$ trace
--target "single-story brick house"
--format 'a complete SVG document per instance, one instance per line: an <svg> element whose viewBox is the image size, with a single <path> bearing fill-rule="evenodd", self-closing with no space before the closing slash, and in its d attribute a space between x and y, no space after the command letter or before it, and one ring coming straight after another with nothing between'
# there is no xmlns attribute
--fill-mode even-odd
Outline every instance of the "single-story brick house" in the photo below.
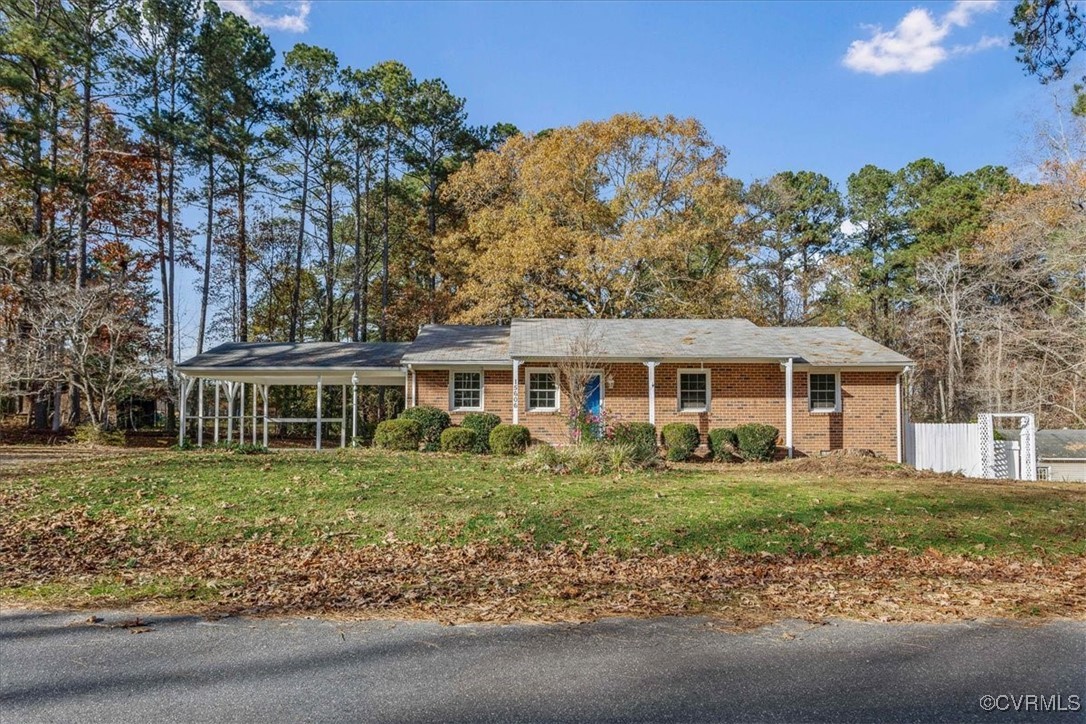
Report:
<svg viewBox="0 0 1086 724"><path fill-rule="evenodd" d="M567 440L568 411L558 377L572 355L590 357L597 370L589 382L584 404L619 420L651 422L658 427L677 421L694 423L704 436L710 429L755 422L775 425L781 432L780 444L788 454L815 455L842 448L867 448L888 459L903 460L902 373L913 363L908 358L844 327L760 327L744 319L624 319L620 320L514 319L509 326L423 325L413 343L383 347L379 366L365 344L325 343L318 347L272 345L275 357L292 360L277 370L271 353L254 353L251 345L224 345L184 363L178 369L185 376L261 384L299 384L307 377L323 384L346 384L364 374L402 375L407 406L431 405L448 411L455 422L471 411L485 411L528 428L534 439L559 444ZM236 376L238 358L260 369ZM320 364L324 358L335 359L334 367ZM257 422L254 392L253 437ZM352 374L351 356L359 357Z"/></svg>

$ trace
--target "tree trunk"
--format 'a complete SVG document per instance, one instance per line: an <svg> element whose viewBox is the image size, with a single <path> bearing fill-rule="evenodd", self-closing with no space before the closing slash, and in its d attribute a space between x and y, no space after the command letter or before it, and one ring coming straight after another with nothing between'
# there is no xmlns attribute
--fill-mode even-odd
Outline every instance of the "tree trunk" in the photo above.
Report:
<svg viewBox="0 0 1086 724"><path fill-rule="evenodd" d="M213 234L215 183L215 174L214 155L209 149L208 154L206 206L206 224L204 262L198 330L196 345L197 354L201 354L204 348L206 332L206 323L209 300Z"/></svg>
<svg viewBox="0 0 1086 724"><path fill-rule="evenodd" d="M298 341L298 336L300 317L300 293L306 217L308 193L309 171L309 154L308 149L303 155L303 167L301 201L298 235L295 251L294 268L294 276L291 297L291 305L288 341L293 343Z"/></svg>
<svg viewBox="0 0 1086 724"><path fill-rule="evenodd" d="M336 265L334 235L333 202L333 183L330 176L325 182L326 241L325 291L326 291L324 320L322 334L323 341L335 341L334 306L334 290Z"/></svg>
<svg viewBox="0 0 1086 724"><path fill-rule="evenodd" d="M386 128L385 148L383 170L383 207L382 230L382 299L380 333L380 341L387 341L388 337L389 276L389 201L390 191L389 187L391 143L391 131ZM385 398L382 390L382 403Z"/></svg>
<svg viewBox="0 0 1086 724"><path fill-rule="evenodd" d="M351 340L356 343L360 341L361 294L361 270L362 266L361 251L361 228L362 224L361 215L361 163L359 151L356 147L354 170L354 258L352 288L352 326Z"/></svg>
<svg viewBox="0 0 1086 724"><path fill-rule="evenodd" d="M238 341L247 342L248 338L247 259L248 253L246 231L246 177L245 161L239 161L238 174L237 203L238 225L238 243L237 247L238 275Z"/></svg>

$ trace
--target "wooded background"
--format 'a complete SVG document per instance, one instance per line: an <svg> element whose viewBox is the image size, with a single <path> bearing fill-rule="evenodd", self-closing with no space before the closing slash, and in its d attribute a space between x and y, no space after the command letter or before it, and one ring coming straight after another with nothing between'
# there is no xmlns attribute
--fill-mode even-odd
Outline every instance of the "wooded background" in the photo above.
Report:
<svg viewBox="0 0 1086 724"><path fill-rule="evenodd" d="M264 32L239 16L195 0L0 0L0 382L8 400L29 399L28 423L41 428L86 420L108 428L117 401L146 394L170 401L166 424L173 425L173 370L178 352L178 268L198 272L197 353L219 341L410 340L421 322L504 323L517 316L632 317L743 317L768 325L847 325L916 359L909 406L914 420L966 421L981 411L1034 411L1043 427L1086 426L1086 103L1080 85L1035 133L1036 175L1025 182L998 165L955 175L935 159L921 158L899 169L860 167L842 188L815 170L796 170L745 183L726 174L727 152L697 120L632 114L528 133L506 124L471 126L465 101L438 79L420 79L395 60L364 69L345 67L326 49L300 43L278 56ZM1074 0L1025 0L1013 9L1019 61L1043 82L1060 79L1086 44L1086 30Z"/></svg>

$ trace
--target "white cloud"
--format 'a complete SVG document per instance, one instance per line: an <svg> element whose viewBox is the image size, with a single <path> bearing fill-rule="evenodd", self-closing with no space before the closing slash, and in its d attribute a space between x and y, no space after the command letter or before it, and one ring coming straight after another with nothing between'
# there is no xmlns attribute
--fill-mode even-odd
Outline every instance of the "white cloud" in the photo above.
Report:
<svg viewBox="0 0 1086 724"><path fill-rule="evenodd" d="M998 0L958 0L947 12L937 19L926 8L915 8L909 11L893 29L886 31L879 27L870 28L873 37L866 40L857 40L851 43L843 61L846 66L854 71L879 75L894 73L926 73L953 55L962 55L993 47L1006 46L1007 40L984 35L977 43L947 47L945 42L954 29L968 27L976 14L988 12L997 8Z"/></svg>
<svg viewBox="0 0 1086 724"><path fill-rule="evenodd" d="M216 0L219 6L228 11L236 13L251 23L267 30L271 29L299 33L308 31L307 18L311 9L311 0Z"/></svg>

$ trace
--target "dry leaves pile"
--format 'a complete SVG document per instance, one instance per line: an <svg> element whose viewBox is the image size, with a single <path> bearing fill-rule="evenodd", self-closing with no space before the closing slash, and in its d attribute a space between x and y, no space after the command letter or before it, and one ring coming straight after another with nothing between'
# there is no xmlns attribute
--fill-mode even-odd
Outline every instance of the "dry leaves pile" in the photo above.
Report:
<svg viewBox="0 0 1086 724"><path fill-rule="evenodd" d="M136 523L106 514L90 516L80 508L37 516L0 515L0 587L61 583L77 587L107 578L131 584L164 579L215 592L205 607L221 612L342 614L357 617L428 617L450 622L511 619L576 620L618 615L637 616L699 613L718 615L741 626L758 625L775 619L839 617L884 620L941 620L982 617L1086 617L1086 559L1079 557L1025 561L1008 558L976 558L899 552L870 555L794 559L782 556L657 555L625 558L558 547L543 550L493 545L425 546L394 541L361 548L332 544L289 548L269 541L246 541L206 546L164 540L153 535L158 524L152 512Z"/></svg>

